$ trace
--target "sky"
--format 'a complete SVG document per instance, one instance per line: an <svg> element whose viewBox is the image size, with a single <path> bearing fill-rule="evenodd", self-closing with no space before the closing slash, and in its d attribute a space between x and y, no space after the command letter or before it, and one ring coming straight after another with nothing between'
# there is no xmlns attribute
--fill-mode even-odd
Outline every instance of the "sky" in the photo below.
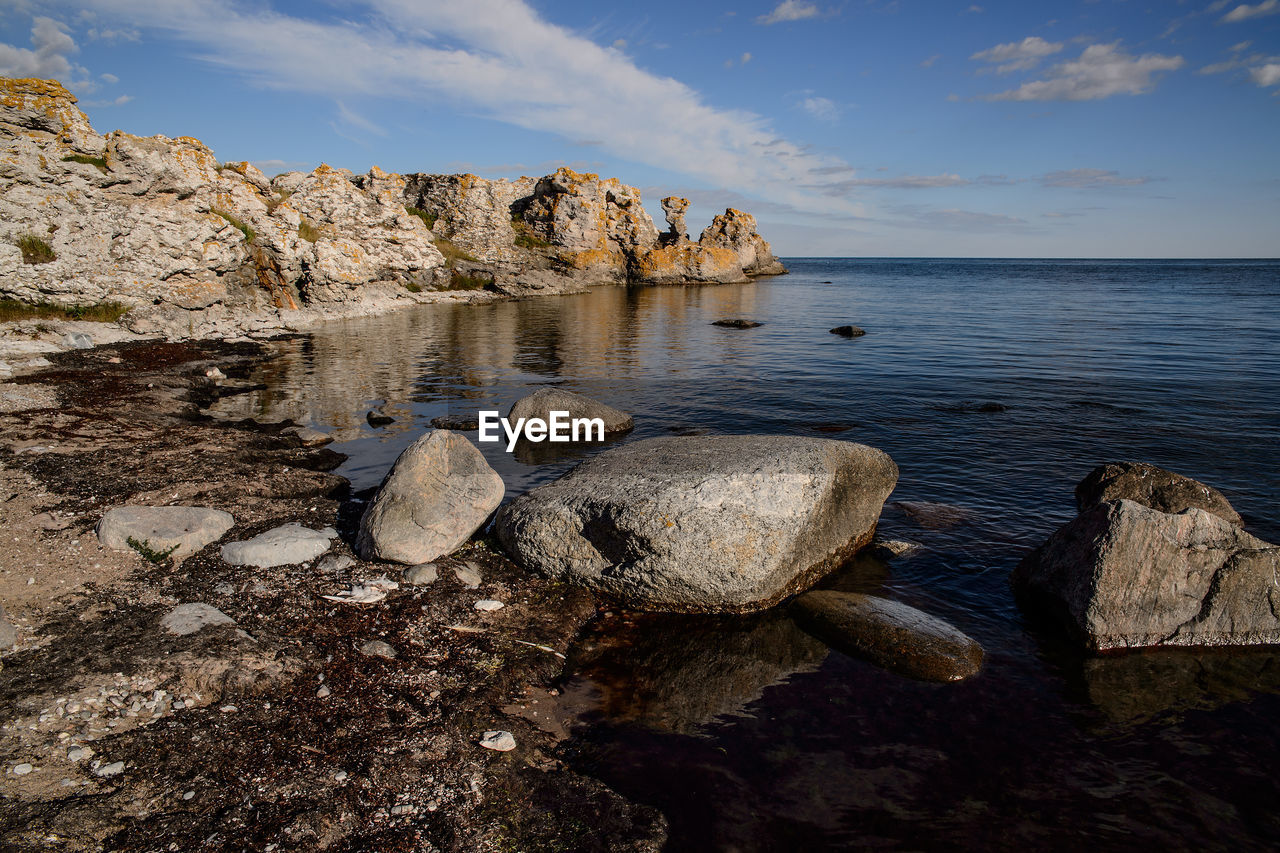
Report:
<svg viewBox="0 0 1280 853"><path fill-rule="evenodd" d="M728 205L754 213L763 234L783 257L1280 257L1280 0L1018 2L915 0L771 0L699 3L517 0L154 0L0 0L0 76L56 77L74 92L97 130L199 137L224 161L251 160L269 175L324 163L362 173L375 165L393 172L471 172L490 178L543 175L564 164L636 185L661 228L661 196L688 196L693 235Z"/></svg>

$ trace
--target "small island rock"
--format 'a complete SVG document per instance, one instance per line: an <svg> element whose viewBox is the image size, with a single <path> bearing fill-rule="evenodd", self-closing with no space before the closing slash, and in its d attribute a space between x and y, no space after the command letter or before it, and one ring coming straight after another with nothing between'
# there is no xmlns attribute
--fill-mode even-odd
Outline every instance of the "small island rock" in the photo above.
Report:
<svg viewBox="0 0 1280 853"><path fill-rule="evenodd" d="M605 434L614 434L629 431L634 427L634 419L626 413L584 395L563 389L544 387L518 400L509 411L507 419L512 425L520 418L532 418L549 419L551 411L567 411L569 419L584 418L600 418L604 423Z"/></svg>
<svg viewBox="0 0 1280 853"><path fill-rule="evenodd" d="M859 337L865 335L866 331L859 327L851 325L845 325L830 329L830 333L847 338Z"/></svg>

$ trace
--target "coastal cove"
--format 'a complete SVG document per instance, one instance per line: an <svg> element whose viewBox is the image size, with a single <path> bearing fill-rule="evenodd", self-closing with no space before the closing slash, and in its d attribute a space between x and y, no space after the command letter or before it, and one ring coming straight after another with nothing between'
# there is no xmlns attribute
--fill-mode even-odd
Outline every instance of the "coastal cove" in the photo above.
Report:
<svg viewBox="0 0 1280 853"><path fill-rule="evenodd" d="M438 418L498 409L547 384L580 392L633 414L636 430L610 444L672 435L773 433L829 437L865 443L889 452L902 472L880 523L881 536L920 543L920 551L887 564L865 555L823 585L893 597L947 620L983 644L988 655L980 676L954 687L915 683L822 648L772 612L742 619L606 614L571 650L558 712L578 724L567 746L576 767L668 815L672 849L839 849L873 839L891 849L1032 844L1042 848L1162 846L1262 846L1280 837L1268 768L1278 758L1269 723L1280 710L1280 671L1272 650L1166 651L1087 658L1021 615L1008 586L1013 565L1073 513L1072 488L1095 464L1114 459L1142 459L1222 489L1253 534L1269 542L1280 538L1280 475L1273 466L1280 370L1280 263L1265 261L785 260L791 275L727 287L595 288L584 294L468 306L421 306L381 317L328 323L306 336L269 343L273 355L249 379L256 389L219 399L212 412L227 419L294 420L331 434L357 497L370 492L405 446ZM513 497L560 476L594 449L525 455L479 445ZM868 332L850 341L828 331L847 322ZM751 319L756 328L716 328L722 319ZM370 411L392 420L371 427Z"/></svg>

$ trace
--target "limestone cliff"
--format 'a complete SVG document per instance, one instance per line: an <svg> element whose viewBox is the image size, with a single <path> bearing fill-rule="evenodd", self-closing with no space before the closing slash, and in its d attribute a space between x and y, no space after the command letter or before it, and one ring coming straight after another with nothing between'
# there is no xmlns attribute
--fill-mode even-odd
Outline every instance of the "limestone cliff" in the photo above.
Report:
<svg viewBox="0 0 1280 853"><path fill-rule="evenodd" d="M135 332L180 337L231 336L295 328L319 318L377 313L399 305L449 298L490 299L501 293L564 292L599 283L730 282L783 271L749 216L731 210L716 219L696 244L684 237L681 199L666 207L672 230L660 235L631 186L566 169L536 180L490 181L467 175L394 175L375 168L362 176L322 165L310 173L290 172L270 180L249 163L220 163L198 139L95 132L69 92L54 81L0 78L0 298L74 305L111 301L130 307L122 322Z"/></svg>

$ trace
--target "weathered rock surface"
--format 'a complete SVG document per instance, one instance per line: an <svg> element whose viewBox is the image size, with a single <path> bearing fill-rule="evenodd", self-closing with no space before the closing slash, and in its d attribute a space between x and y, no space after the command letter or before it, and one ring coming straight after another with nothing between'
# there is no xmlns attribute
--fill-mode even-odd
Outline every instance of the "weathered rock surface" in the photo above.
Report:
<svg viewBox="0 0 1280 853"><path fill-rule="evenodd" d="M752 276L786 272L757 231L754 218L733 209L716 218L697 243L688 240L684 224L685 199L670 197L662 201L671 230L661 235L642 205L639 191L618 181L564 168L539 179L489 181L472 175L406 175L405 204L422 210L433 223L432 230L484 265L501 291L518 294L578 290L589 284L632 283L742 282Z"/></svg>
<svg viewBox="0 0 1280 853"><path fill-rule="evenodd" d="M104 546L119 550L130 549L129 539L145 545L155 552L161 553L174 549L170 555L179 559L197 551L220 538L235 525L233 516L223 511L201 507L173 506L127 506L110 509L103 516L96 528L99 540Z"/></svg>
<svg viewBox="0 0 1280 853"><path fill-rule="evenodd" d="M598 418L603 421L605 434L623 433L634 428L634 419L628 414L584 395L561 388L542 388L518 400L509 411L506 419L513 424L520 418L538 418L549 421L551 411L566 411L570 419L585 418Z"/></svg>
<svg viewBox="0 0 1280 853"><path fill-rule="evenodd" d="M628 605L644 609L696 612L760 610L805 587L870 541L884 501L896 483L897 467L886 454L867 446L825 439L784 436L700 436L649 439L609 450L585 462L559 480L524 494L500 510L494 529L505 548L523 565L546 575L567 577L615 596Z"/></svg>
<svg viewBox="0 0 1280 853"><path fill-rule="evenodd" d="M488 464L479 450L461 435L447 430L432 430L413 442L396 461L361 520L357 549L365 559L379 559L408 564L424 563L456 550L481 526L502 500L505 489L502 479Z"/></svg>
<svg viewBox="0 0 1280 853"><path fill-rule="evenodd" d="M821 590L802 594L792 604L792 612L801 626L836 649L904 675L922 680L946 682L964 680L980 671L984 653L979 644L950 624L902 603L865 594Z"/></svg>
<svg viewBox="0 0 1280 853"><path fill-rule="evenodd" d="M306 562L320 556L329 550L331 542L338 534L331 526L317 531L295 523L290 523L274 528L245 541L229 543L222 547L221 554L223 560L233 565L244 565L269 568Z"/></svg>
<svg viewBox="0 0 1280 853"><path fill-rule="evenodd" d="M201 602L193 602L177 606L162 617L159 626L168 633L178 636L185 636L197 633L207 627L236 624L232 618L211 605Z"/></svg>
<svg viewBox="0 0 1280 853"><path fill-rule="evenodd" d="M1093 505L1062 527L1017 566L1012 579L1015 589L1027 604L1046 610L1092 650L1162 645L1171 646L1280 644L1280 548L1255 538L1219 516L1194 506L1172 515L1123 498Z"/></svg>
<svg viewBox="0 0 1280 853"><path fill-rule="evenodd" d="M17 641L17 631L15 627L12 623L2 603L0 603L0 651L6 651L14 647Z"/></svg>
<svg viewBox="0 0 1280 853"><path fill-rule="evenodd" d="M1083 511L1098 503L1126 499L1166 513L1178 513L1190 507L1196 507L1219 516L1233 525L1241 526L1241 518L1223 495L1216 489L1190 478L1145 463L1120 462L1101 465L1089 473L1077 486L1075 492L1078 509Z"/></svg>
<svg viewBox="0 0 1280 853"><path fill-rule="evenodd" d="M121 323L135 333L176 338L260 335L300 328L322 319L378 313L420 301L493 299L477 285L492 280L494 289L513 294L572 291L607 282L661 283L745 281L750 276L784 271L748 215L731 210L716 219L699 241L663 240L633 186L564 168L540 179L489 181L469 175L395 175L374 167L362 176L321 164L311 173L291 172L269 179L249 163L221 163L199 139L95 132L69 92L55 81L0 78L0 297L75 305L114 301L131 309ZM52 260L27 263L16 242L29 234L49 244ZM668 199L668 219L683 232L684 199Z"/></svg>

